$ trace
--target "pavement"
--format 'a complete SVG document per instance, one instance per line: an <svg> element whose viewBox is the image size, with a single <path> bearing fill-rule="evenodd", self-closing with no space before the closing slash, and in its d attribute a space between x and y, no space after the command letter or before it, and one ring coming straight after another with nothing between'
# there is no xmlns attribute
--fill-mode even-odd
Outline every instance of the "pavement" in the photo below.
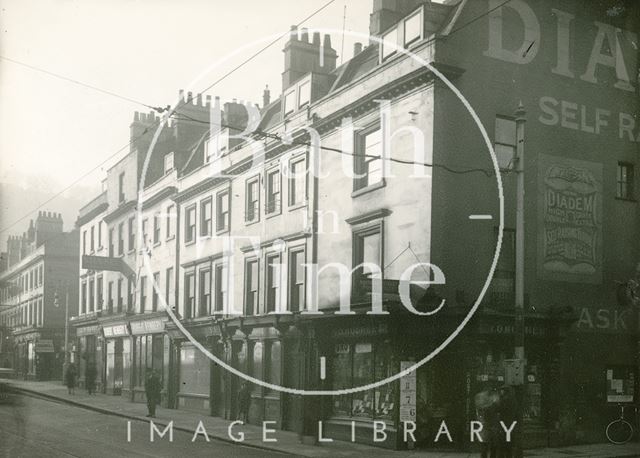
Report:
<svg viewBox="0 0 640 458"><path fill-rule="evenodd" d="M479 453L424 450L396 451L351 442L339 441L328 442L316 445L302 443L297 433L279 430L271 434L278 442L264 442L262 426L250 425L235 426L234 431L244 432L244 440L241 444L229 438L228 429L231 421L187 411L159 408L153 422L161 430L172 421L174 430L193 435L201 421L208 436L212 439L243 446L234 456L244 456L241 450L247 447L305 457L343 457L366 456L371 458L380 457L393 457L416 458L420 457L443 458L455 458L478 457ZM146 404L130 402L118 396L99 394L88 396L84 390L77 389L75 395L69 395L66 388L58 382L37 382L0 379L0 381L10 384L25 394L60 403L138 422L148 423ZM577 445L564 447L535 449L525 451L525 457L543 457L547 458L588 457L616 458L621 457L640 457L640 446L636 441L625 445L601 444ZM204 436L200 434L195 441L205 442Z"/></svg>

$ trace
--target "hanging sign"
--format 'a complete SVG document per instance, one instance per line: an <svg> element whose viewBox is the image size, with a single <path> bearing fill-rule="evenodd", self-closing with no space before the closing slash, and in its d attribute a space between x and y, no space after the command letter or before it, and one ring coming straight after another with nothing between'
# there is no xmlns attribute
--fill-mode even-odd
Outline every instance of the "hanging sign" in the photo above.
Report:
<svg viewBox="0 0 640 458"><path fill-rule="evenodd" d="M412 372L400 378L400 422L415 422L417 417L416 406L416 372L412 370ZM399 370L404 371L416 363L408 361L401 361Z"/></svg>

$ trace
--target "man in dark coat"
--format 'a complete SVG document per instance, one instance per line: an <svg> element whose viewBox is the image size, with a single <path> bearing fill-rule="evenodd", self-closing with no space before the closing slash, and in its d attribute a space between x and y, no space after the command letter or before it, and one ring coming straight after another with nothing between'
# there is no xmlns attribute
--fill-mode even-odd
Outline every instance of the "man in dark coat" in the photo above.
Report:
<svg viewBox="0 0 640 458"><path fill-rule="evenodd" d="M85 372L85 382L87 391L89 395L93 394L95 393L95 389L97 373L96 364L92 361L88 361L87 366Z"/></svg>
<svg viewBox="0 0 640 458"><path fill-rule="evenodd" d="M147 417L155 418L156 405L160 402L161 396L161 381L156 372L150 369L147 369L145 381L145 389L148 409L148 413Z"/></svg>
<svg viewBox="0 0 640 458"><path fill-rule="evenodd" d="M251 389L248 383L244 382L241 387L238 393L238 420L244 422L248 422L248 416L251 399Z"/></svg>
<svg viewBox="0 0 640 458"><path fill-rule="evenodd" d="M65 377L65 381L68 388L68 394L74 394L74 390L76 385L76 378L77 374L75 364L70 362L66 370Z"/></svg>

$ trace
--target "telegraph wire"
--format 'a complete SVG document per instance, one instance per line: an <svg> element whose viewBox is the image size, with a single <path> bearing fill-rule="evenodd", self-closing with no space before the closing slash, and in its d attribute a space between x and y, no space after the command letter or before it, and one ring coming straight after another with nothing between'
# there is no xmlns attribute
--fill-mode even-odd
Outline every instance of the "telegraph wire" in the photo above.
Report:
<svg viewBox="0 0 640 458"><path fill-rule="evenodd" d="M73 187L80 182L87 176L94 172L128 147L133 143L148 133L150 128L155 126L148 126L143 132L143 133L135 137L113 153L96 166L78 178L66 187L54 194L54 195L38 205L38 206L22 216L9 225L1 229L0 230L0 234L10 229L52 201Z"/></svg>
<svg viewBox="0 0 640 458"><path fill-rule="evenodd" d="M446 36L450 36L474 23L495 11L503 7L507 4L513 0L505 0L504 2L474 18L454 29Z"/></svg>
<svg viewBox="0 0 640 458"><path fill-rule="evenodd" d="M135 104L141 105L156 111L165 110L161 108L152 106L138 100L116 93L112 91L103 89L92 85L45 69L1 55L0 54L0 59L28 68L34 71L46 74L55 78L76 84L80 86L94 90L104 94L110 95L117 98L128 101Z"/></svg>
<svg viewBox="0 0 640 458"><path fill-rule="evenodd" d="M109 91L57 73L1 55L0 59L16 64L61 80L67 81L89 89L140 105L160 113L168 111L169 107L156 107L138 100ZM40 204L35 208L4 228L0 229L0 234L12 228L38 210L49 203L74 186L87 176L92 173L148 132L148 128L154 127L153 125L146 128L143 134L131 140L125 145L110 155L102 162L88 172L79 177L69 185L44 202ZM202 91L204 93L222 81L256 57L284 37L290 34L290 32L286 32L251 56L240 64L215 81ZM331 0L297 23L298 27L319 13L337 0Z"/></svg>
<svg viewBox="0 0 640 458"><path fill-rule="evenodd" d="M341 149L319 145L318 149L350 156L356 156L373 159L379 159L406 165L419 165L430 168L440 168L454 174L483 173L486 177L491 177L495 175L493 170L488 170L479 168L457 169L443 164L422 162L367 154L360 154L353 152L345 151ZM283 138L279 135L259 130L255 130L251 132L260 138L267 138L279 141L284 142ZM298 146L315 147L312 143L299 140L287 141L286 144L294 146ZM175 110L174 113L183 116L187 119L198 123L209 124L208 122L197 119ZM244 131L244 129L220 123L220 127L238 131ZM236 150L230 150L215 159L222 159Z"/></svg>
<svg viewBox="0 0 640 458"><path fill-rule="evenodd" d="M283 38L291 34L292 32L288 31L279 36L245 60L208 86L199 93L203 94L218 84L236 71L241 68L263 52L275 44ZM297 23L296 27L300 26L308 20L312 18L337 0L330 0L321 7Z"/></svg>
<svg viewBox="0 0 640 458"><path fill-rule="evenodd" d="M1 59L59 79L67 81L89 89L140 105L160 113L167 112L167 108L153 106L138 100L73 79L5 56L0 55ZM131 140L125 145L113 153L95 167L81 176L69 185L44 202L9 225L0 229L0 233L5 232L74 186L87 176L92 173L148 132L148 129L155 126L149 126L141 135ZM290 34L290 32L286 32L251 56L247 59L205 88L201 93L204 93L215 86L263 52L281 39ZM423 163L417 164L412 161L403 161L392 158L385 158L396 162L407 163L429 167L439 167L452 173L461 174L480 172L489 177L493 176L493 172L482 169L456 170L442 164L431 164ZM505 0L504 2L451 31L446 37L449 37L502 7L513 0ZM336 1L331 0L299 22L298 27ZM351 154L341 150L325 147L320 148L344 154ZM424 43L431 43L443 37L434 37ZM187 116L174 109L173 112L183 116ZM222 126L231 129L236 129L231 126ZM204 121L192 119L193 121L200 122ZM381 158L375 155L374 158ZM280 137L276 136L281 141Z"/></svg>

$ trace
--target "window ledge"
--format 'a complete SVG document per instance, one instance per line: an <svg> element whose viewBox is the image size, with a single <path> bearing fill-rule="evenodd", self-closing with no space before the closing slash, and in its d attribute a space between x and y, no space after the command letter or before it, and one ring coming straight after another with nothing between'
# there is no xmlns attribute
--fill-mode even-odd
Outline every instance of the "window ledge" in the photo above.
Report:
<svg viewBox="0 0 640 458"><path fill-rule="evenodd" d="M274 216L278 216L282 214L281 210L277 210L279 211L274 211L267 213L265 213L265 217L266 219L276 217Z"/></svg>
<svg viewBox="0 0 640 458"><path fill-rule="evenodd" d="M229 228L227 227L228 228L221 229L216 231L216 235L219 235L224 234L229 232Z"/></svg>
<svg viewBox="0 0 640 458"><path fill-rule="evenodd" d="M289 205L288 208L289 211L293 211L307 206L307 202L305 199L305 201L298 203Z"/></svg>
<svg viewBox="0 0 640 458"><path fill-rule="evenodd" d="M627 198L619 197L615 197L615 200L626 202L635 203L637 202L637 200L633 198Z"/></svg>
<svg viewBox="0 0 640 458"><path fill-rule="evenodd" d="M157 247L160 246L161 242L159 240L157 243L156 241L153 245L153 247Z"/></svg>
<svg viewBox="0 0 640 458"><path fill-rule="evenodd" d="M354 198L368 193L377 190L386 186L386 181L387 180L383 179L381 181L365 187L355 190L351 193L351 197Z"/></svg>
<svg viewBox="0 0 640 458"><path fill-rule="evenodd" d="M256 219L248 221L245 221L245 226L248 226L253 225L261 221L260 220L259 218Z"/></svg>
<svg viewBox="0 0 640 458"><path fill-rule="evenodd" d="M186 246L190 246L195 244L197 242L194 240L188 240L190 241L185 241L184 245Z"/></svg>
<svg viewBox="0 0 640 458"><path fill-rule="evenodd" d="M175 236L171 236L167 238L166 239L167 242L171 241L175 239Z"/></svg>

